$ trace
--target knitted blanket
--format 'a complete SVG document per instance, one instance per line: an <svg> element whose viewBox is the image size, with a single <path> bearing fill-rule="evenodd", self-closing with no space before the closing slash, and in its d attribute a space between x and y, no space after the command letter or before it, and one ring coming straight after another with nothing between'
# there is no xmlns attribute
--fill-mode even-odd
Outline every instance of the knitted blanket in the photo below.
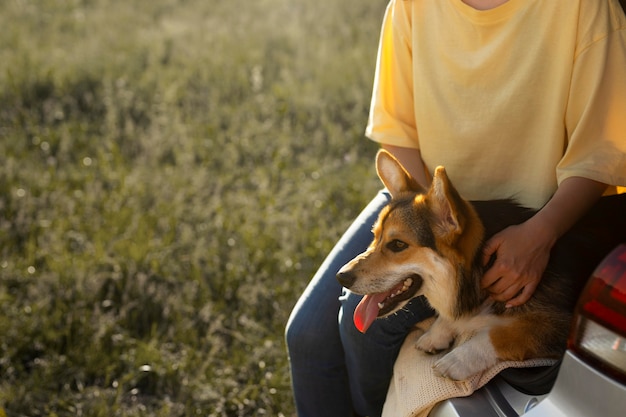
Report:
<svg viewBox="0 0 626 417"><path fill-rule="evenodd" d="M420 330L416 330L408 335L402 347L394 367L394 372L383 409L382 417L426 417L435 405L447 399L468 396L488 382L502 370L511 367L526 367L549 366L557 362L552 359L535 359L524 361L501 362L481 374L477 374L464 381L454 381L436 376L432 370L433 364L446 353L432 355L422 352L415 348L416 341L424 332Z"/></svg>

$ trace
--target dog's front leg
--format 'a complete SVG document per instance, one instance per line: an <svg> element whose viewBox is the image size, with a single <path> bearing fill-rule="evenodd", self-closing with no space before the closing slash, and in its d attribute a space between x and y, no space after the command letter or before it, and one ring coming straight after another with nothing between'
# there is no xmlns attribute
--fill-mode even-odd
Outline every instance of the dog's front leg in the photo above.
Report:
<svg viewBox="0 0 626 417"><path fill-rule="evenodd" d="M455 336L455 332L449 322L440 316L439 316L425 333L420 337L416 343L416 348L427 353L436 353L449 348L454 340Z"/></svg>
<svg viewBox="0 0 626 417"><path fill-rule="evenodd" d="M453 349L434 364L434 372L440 376L459 381L467 379L473 375L484 371L496 364L498 360L496 352L490 338L488 331L480 331L470 339Z"/></svg>

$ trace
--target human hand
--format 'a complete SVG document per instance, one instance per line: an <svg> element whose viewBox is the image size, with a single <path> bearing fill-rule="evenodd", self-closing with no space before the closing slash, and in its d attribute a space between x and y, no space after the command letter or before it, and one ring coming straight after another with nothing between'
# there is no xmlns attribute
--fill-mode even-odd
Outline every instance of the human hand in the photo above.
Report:
<svg viewBox="0 0 626 417"><path fill-rule="evenodd" d="M505 302L507 308L521 305L530 299L541 279L548 262L551 248L556 239L547 229L535 226L532 220L519 225L511 226L494 235L486 244L483 250L483 264L486 265L495 253L495 262L485 273L481 281L481 286L489 291L493 300Z"/></svg>

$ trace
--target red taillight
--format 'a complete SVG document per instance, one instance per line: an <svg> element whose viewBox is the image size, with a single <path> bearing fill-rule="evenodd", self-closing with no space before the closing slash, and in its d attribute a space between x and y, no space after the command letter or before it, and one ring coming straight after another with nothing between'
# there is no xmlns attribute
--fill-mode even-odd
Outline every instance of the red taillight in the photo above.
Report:
<svg viewBox="0 0 626 417"><path fill-rule="evenodd" d="M570 336L568 347L579 355L583 359L626 384L626 244L622 244L609 254L596 269L582 293L577 307L573 330Z"/></svg>

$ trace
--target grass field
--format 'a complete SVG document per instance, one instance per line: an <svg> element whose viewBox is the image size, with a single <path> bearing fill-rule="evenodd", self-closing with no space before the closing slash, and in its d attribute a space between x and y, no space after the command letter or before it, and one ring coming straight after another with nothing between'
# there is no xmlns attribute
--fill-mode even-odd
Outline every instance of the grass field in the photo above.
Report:
<svg viewBox="0 0 626 417"><path fill-rule="evenodd" d="M18 416L294 416L283 333L290 310L318 264L348 223L379 187L372 165L376 146L362 137L369 103L379 29L386 0L7 0L0 2L0 330L0 415Z"/></svg>

